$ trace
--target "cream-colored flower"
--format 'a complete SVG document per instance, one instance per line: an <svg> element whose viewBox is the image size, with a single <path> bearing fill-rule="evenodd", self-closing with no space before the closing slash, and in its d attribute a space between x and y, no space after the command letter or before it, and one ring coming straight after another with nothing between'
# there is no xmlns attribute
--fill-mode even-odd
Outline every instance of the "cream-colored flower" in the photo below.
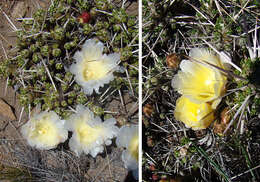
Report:
<svg viewBox="0 0 260 182"><path fill-rule="evenodd" d="M126 168L133 171L135 178L138 178L138 160L139 152L138 148L139 144L138 129L138 125L134 125L128 126L124 125L126 126L121 127L116 140L116 143L118 147L123 147L127 149L123 151L122 156L122 161L123 161Z"/></svg>
<svg viewBox="0 0 260 182"><path fill-rule="evenodd" d="M54 148L60 143L64 142L68 137L68 130L64 129L64 120L60 120L58 115L55 112L51 111L50 112L44 111L39 114L32 117L26 124L21 127L21 132L23 136L27 141L30 146L35 147L38 149L46 149L46 150Z"/></svg>
<svg viewBox="0 0 260 182"><path fill-rule="evenodd" d="M188 98L193 102L199 104L205 102L213 102L212 107L215 109L221 100L221 96L223 96L225 91L225 85L227 81L226 76L217 69L211 66L193 61L187 60L183 60L180 65L181 71L179 71L177 75L173 77L172 83L172 87L176 89L180 93L184 96ZM195 49L191 49L189 56L197 60L202 61L206 61L221 68L225 68L225 67L219 56L217 56L205 49L193 48Z"/></svg>
<svg viewBox="0 0 260 182"><path fill-rule="evenodd" d="M214 121L214 111L211 105L210 104L205 102L203 103L198 104L191 101L187 98L183 96L181 96L176 102L176 106L174 111L174 115L176 119L176 120L180 121L184 123L186 127L190 127L195 130L208 128L207 127Z"/></svg>
<svg viewBox="0 0 260 182"><path fill-rule="evenodd" d="M95 158L98 153L102 153L104 149L104 145L109 145L112 143L111 139L117 136L118 130L119 130L117 126L115 126L116 120L113 118L108 119L103 122L101 121L100 117L94 117L94 114L87 108L79 104L76 108L77 113L72 115L66 122L65 126L68 130L73 132L72 137L69 142L69 148L73 151L79 156L83 151L85 154L89 154Z"/></svg>
<svg viewBox="0 0 260 182"><path fill-rule="evenodd" d="M69 67L70 72L74 74L76 82L83 87L83 89L86 94L91 95L94 89L99 94L99 88L110 82L110 81L114 79L113 72L121 70L118 64L120 60L120 55L117 53L106 55L107 54L102 54L104 46L102 43L95 39L89 39L84 43L81 51L77 51L73 57L76 61L76 63L72 64L70 68Z"/></svg>

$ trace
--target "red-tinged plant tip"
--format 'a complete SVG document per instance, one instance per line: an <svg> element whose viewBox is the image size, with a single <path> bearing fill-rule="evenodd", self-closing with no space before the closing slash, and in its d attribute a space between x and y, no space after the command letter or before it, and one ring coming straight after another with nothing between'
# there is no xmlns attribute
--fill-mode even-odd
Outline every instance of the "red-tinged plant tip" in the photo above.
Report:
<svg viewBox="0 0 260 182"><path fill-rule="evenodd" d="M88 23L90 21L91 17L89 13L88 12L84 12L77 18L79 22L83 24L84 23Z"/></svg>
<svg viewBox="0 0 260 182"><path fill-rule="evenodd" d="M151 171L155 171L156 169L154 164L151 164L149 168L150 168Z"/></svg>
<svg viewBox="0 0 260 182"><path fill-rule="evenodd" d="M152 177L153 181L155 181L159 180L159 176L157 174L153 174Z"/></svg>

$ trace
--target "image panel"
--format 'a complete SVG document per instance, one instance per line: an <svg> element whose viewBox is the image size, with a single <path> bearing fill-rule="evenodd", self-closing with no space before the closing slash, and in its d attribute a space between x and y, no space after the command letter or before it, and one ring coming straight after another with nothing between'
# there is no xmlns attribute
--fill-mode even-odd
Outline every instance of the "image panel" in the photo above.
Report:
<svg viewBox="0 0 260 182"><path fill-rule="evenodd" d="M138 148L139 144L138 125L138 16L138 1L120 0L32 0L11 1L5 0L0 2L0 143L0 180L17 181L66 181L71 182L94 181L104 182L111 181L138 181Z"/></svg>
<svg viewBox="0 0 260 182"><path fill-rule="evenodd" d="M161 1L155 0L143 0L142 25L142 67L143 73L142 110L143 114L142 123L142 148L143 152L142 165L142 178L144 182L157 181L220 181L260 181L260 162L259 143L260 139L259 98L259 71L260 67L259 38L259 1L186 0Z"/></svg>

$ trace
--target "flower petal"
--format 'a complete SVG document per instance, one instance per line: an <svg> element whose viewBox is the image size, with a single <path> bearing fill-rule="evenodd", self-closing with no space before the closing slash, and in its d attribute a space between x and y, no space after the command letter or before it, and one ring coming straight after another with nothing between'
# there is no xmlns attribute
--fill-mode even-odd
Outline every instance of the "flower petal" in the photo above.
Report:
<svg viewBox="0 0 260 182"><path fill-rule="evenodd" d="M128 126L124 125L126 126L121 127L119 131L118 136L116 140L116 143L118 147L123 147L127 149L123 151L122 156L122 160L124 163L125 167L129 169L130 170L134 170L138 169L138 158L139 152L138 147L139 143L138 136L138 125L134 125Z"/></svg>
<svg viewBox="0 0 260 182"><path fill-rule="evenodd" d="M190 127L195 130L200 129L204 129L208 127L214 119L214 111L210 104L206 103L197 104L191 101L187 98L183 96L179 98L176 103L176 107L174 111L174 115L176 119L182 122L187 126L185 127Z"/></svg>
<svg viewBox="0 0 260 182"><path fill-rule="evenodd" d="M73 132L72 138L71 138L69 143L70 149L79 155L83 152L86 154L90 154L92 157L96 157L97 154L103 152L104 149L103 144L108 145L112 144L111 139L118 135L117 134L119 129L115 126L116 122L114 118L112 118L103 122L99 117L94 117L94 114L87 108L79 104L76 109L77 113L72 115L67 121L65 126L69 130Z"/></svg>
<svg viewBox="0 0 260 182"><path fill-rule="evenodd" d="M84 92L89 95L92 95L94 89L96 93L99 93L99 88L110 82L110 81L114 79L113 72L116 71L120 71L118 64L120 60L120 55L117 53L106 55L107 54L102 55L102 53L104 46L101 42L99 42L95 39L88 39L84 44L82 50L75 53L74 58L76 61L76 63L72 64L69 69L75 76L76 82L83 87Z"/></svg>
<svg viewBox="0 0 260 182"><path fill-rule="evenodd" d="M97 60L102 56L103 48L104 50L104 45L96 39L88 39L83 45L82 50L84 59L87 60L92 61Z"/></svg>
<svg viewBox="0 0 260 182"><path fill-rule="evenodd" d="M172 87L176 90L181 94L188 98L192 101L199 104L205 102L209 102L219 98L223 95L225 88L226 81L226 77L218 70L208 65L203 64L190 60L183 60L180 65L181 71L179 71L177 75L175 75L172 81ZM205 49L201 49L195 48L190 51L190 56L198 60L204 60L222 68L224 67L218 57L212 54Z"/></svg>
<svg viewBox="0 0 260 182"><path fill-rule="evenodd" d="M32 117L26 124L22 126L21 131L21 132L23 136L27 141L30 146L35 147L39 149L44 149L46 150L54 148L60 143L64 142L67 138L68 136L68 132L64 127L64 121L59 119L58 115L54 112L52 111L48 112L46 111Z"/></svg>

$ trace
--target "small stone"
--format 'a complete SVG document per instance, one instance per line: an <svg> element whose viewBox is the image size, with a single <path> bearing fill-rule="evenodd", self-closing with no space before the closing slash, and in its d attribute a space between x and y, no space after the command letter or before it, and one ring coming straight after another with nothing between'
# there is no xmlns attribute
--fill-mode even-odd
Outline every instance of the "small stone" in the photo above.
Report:
<svg viewBox="0 0 260 182"><path fill-rule="evenodd" d="M18 1L15 5L13 9L13 11L11 15L13 18L21 18L25 16L27 12L27 7L26 3L22 1Z"/></svg>
<svg viewBox="0 0 260 182"><path fill-rule="evenodd" d="M17 119L16 118L16 117L12 110L12 109L4 100L0 99L0 115L7 119L12 121Z"/></svg>
<svg viewBox="0 0 260 182"><path fill-rule="evenodd" d="M48 7L50 3L48 0L40 0L42 1L37 1L38 4L39 2L39 4L42 9L44 9L48 8Z"/></svg>

